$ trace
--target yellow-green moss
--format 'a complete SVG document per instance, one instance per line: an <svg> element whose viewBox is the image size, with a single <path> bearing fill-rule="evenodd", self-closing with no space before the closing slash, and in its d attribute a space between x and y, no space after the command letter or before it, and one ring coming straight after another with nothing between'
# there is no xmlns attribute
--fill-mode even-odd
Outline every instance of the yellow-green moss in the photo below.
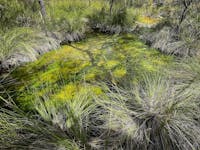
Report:
<svg viewBox="0 0 200 150"><path fill-rule="evenodd" d="M112 69L117 66L120 62L115 60L109 60L105 63L104 64L105 69L109 70Z"/></svg>
<svg viewBox="0 0 200 150"><path fill-rule="evenodd" d="M54 103L64 103L68 100L73 99L73 97L82 91L83 94L85 90L91 89L93 94L101 93L99 87L94 87L93 83L100 81L107 81L109 80L115 82L115 79L125 79L128 75L132 78L138 80L143 72L155 72L160 71L161 68L167 68L170 64L173 58L159 53L157 50L151 49L145 45L133 35L128 34L117 36L99 35L97 34L77 43L73 43L72 46L64 46L57 50L48 53L44 55L38 60L25 66L18 68L12 75L13 77L18 78L21 83L16 88L16 99L19 104L26 109L34 108L34 102L37 97L50 97L49 104ZM88 86L84 86L86 82Z"/></svg>
<svg viewBox="0 0 200 150"><path fill-rule="evenodd" d="M98 96L103 94L101 87L89 84L84 84L70 83L68 84L59 90L59 92L49 97L49 100L45 102L46 105L50 107L54 107L58 108L61 107L71 101L77 100L81 98L82 97L86 96L87 98L87 100L91 100L93 96Z"/></svg>
<svg viewBox="0 0 200 150"><path fill-rule="evenodd" d="M70 83L68 84L61 89L60 90L58 93L53 96L53 99L55 99L59 101L64 101L62 100L68 101L66 100L71 100L76 93L77 89L78 89L77 85L73 83Z"/></svg>
<svg viewBox="0 0 200 150"><path fill-rule="evenodd" d="M124 68L122 68L114 70L113 75L115 78L121 78L125 76L127 72Z"/></svg>
<svg viewBox="0 0 200 150"><path fill-rule="evenodd" d="M95 81L96 75L95 73L89 73L85 75L84 79L87 81Z"/></svg>

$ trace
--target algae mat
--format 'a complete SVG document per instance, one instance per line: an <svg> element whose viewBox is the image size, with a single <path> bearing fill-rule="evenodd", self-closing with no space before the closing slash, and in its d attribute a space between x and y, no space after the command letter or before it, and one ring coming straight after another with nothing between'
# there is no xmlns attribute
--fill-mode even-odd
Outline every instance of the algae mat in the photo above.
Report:
<svg viewBox="0 0 200 150"><path fill-rule="evenodd" d="M19 68L13 72L12 76L17 79L19 84L15 88L15 98L20 107L27 110L33 110L38 99L43 99L47 105L57 106L61 106L67 102L72 100L78 96L83 96L89 92L96 95L102 94L103 91L99 83L103 81L115 84L121 84L128 79L133 81L139 80L141 75L145 72L158 72L162 69L168 67L173 60L173 57L164 55L154 49L151 49L133 35L129 34L119 35L105 35L97 34L95 35L91 35L86 39L80 42L62 46L60 49L52 51L44 55L38 60Z"/></svg>

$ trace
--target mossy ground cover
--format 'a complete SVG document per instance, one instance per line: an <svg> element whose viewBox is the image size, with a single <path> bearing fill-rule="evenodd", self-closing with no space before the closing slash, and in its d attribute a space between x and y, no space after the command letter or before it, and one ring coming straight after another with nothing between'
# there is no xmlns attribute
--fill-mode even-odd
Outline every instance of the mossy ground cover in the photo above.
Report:
<svg viewBox="0 0 200 150"><path fill-rule="evenodd" d="M127 34L118 36L112 35L114 36L97 34L95 35L89 35L89 37L82 41L77 43L73 43L61 47L60 49L52 51L44 55L38 60L21 67L12 73L13 78L18 78L19 84L15 86L16 100L17 102L23 109L30 110L34 109L34 105L37 101L37 99L45 99L46 96L49 100L44 102L53 105L61 105L74 99L72 98L81 93L87 93L92 91L93 94L99 95L103 93L103 91L98 83L102 81L109 82L120 85L124 80L132 78L130 82L140 80L140 76L145 72L160 72L164 73L163 69L169 67L174 57L161 54L156 49L151 49L145 45L133 35Z"/></svg>

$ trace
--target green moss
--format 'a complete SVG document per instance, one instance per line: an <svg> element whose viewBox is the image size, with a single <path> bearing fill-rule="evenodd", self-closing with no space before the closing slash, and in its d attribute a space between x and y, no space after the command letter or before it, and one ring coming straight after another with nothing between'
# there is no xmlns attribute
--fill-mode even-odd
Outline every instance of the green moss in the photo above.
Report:
<svg viewBox="0 0 200 150"><path fill-rule="evenodd" d="M64 46L57 50L48 53L44 55L38 60L25 66L19 68L11 75L14 77L19 79L20 83L18 86L15 86L17 102L25 109L29 109L34 108L34 102L37 97L42 97L46 96L50 97L50 101L60 103L64 103L68 100L73 99L73 97L77 92L84 91L84 84L87 83L87 88L93 87L93 83L100 81L109 81L113 82L129 77L139 80L140 76L143 72L158 72L160 69L169 67L173 57L164 55L153 49L150 49L134 36L135 35L128 34L117 36L97 35L89 37L81 42L73 43L72 46Z"/></svg>

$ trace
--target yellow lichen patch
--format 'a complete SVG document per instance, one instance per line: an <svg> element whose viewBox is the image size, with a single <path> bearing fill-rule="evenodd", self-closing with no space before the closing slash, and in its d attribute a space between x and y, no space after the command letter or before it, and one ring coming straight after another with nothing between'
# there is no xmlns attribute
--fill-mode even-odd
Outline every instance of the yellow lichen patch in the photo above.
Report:
<svg viewBox="0 0 200 150"><path fill-rule="evenodd" d="M137 21L140 23L150 25L156 24L160 22L162 20L158 18L155 18L147 16L139 16Z"/></svg>

